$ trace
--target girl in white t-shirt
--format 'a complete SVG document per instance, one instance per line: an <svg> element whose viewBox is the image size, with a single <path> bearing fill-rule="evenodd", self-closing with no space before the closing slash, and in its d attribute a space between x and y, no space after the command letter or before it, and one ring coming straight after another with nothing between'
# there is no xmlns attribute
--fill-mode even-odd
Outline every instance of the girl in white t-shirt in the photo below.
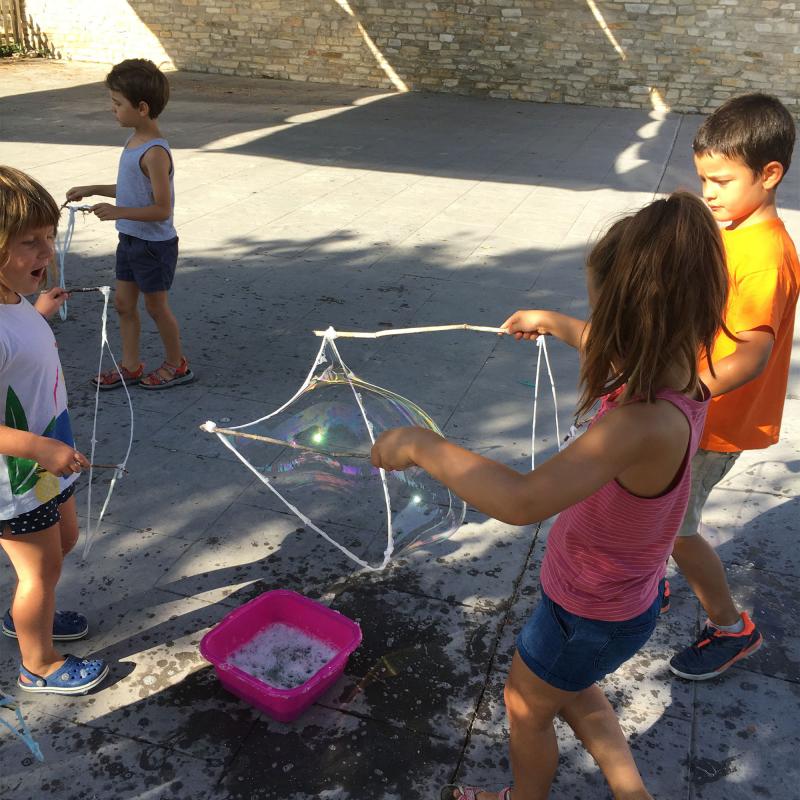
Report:
<svg viewBox="0 0 800 800"><path fill-rule="evenodd" d="M29 176L13 168L0 166L0 545L9 558L19 579L10 608L3 620L2 633L18 639L21 655L18 685L24 691L82 695L102 681L108 673L108 666L101 660L86 660L56 652L52 640L74 640L88 635L88 623L82 614L55 610L55 588L61 572L63 556L73 548L79 536L73 485L79 473L90 464L75 447L67 408L63 374L54 337L46 319L56 312L68 297L66 290L55 288L39 294L33 306L25 297L40 291L52 263L59 210L49 193Z"/></svg>

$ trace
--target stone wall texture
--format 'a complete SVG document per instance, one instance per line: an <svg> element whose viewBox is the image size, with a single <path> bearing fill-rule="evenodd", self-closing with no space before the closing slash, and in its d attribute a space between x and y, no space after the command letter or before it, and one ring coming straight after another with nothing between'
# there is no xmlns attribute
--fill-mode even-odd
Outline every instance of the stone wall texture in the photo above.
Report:
<svg viewBox="0 0 800 800"><path fill-rule="evenodd" d="M709 111L734 94L760 89L777 95L797 114L800 83L800 3L777 0L652 0L646 3L592 0L252 0L25 0L25 16L52 53L66 59L111 62L134 56L148 57L165 67L226 74L369 86L384 89L407 88L526 100L643 108L665 105L680 112Z"/></svg>

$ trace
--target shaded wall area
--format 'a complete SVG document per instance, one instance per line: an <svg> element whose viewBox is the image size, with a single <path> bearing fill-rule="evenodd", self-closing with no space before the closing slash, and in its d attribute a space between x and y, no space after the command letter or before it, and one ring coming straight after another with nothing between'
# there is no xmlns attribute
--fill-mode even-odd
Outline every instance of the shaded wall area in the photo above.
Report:
<svg viewBox="0 0 800 800"><path fill-rule="evenodd" d="M605 2L601 0L466 0L460 3L437 0L95 0L25 0L27 19L42 30L64 59L112 62L131 56L146 56L163 65L194 71L397 89L419 89L525 100L639 108L666 107L685 112L709 111L733 94L755 90L769 90L797 110L800 76L797 69L800 4L768 0L655 0L651 2Z"/></svg>

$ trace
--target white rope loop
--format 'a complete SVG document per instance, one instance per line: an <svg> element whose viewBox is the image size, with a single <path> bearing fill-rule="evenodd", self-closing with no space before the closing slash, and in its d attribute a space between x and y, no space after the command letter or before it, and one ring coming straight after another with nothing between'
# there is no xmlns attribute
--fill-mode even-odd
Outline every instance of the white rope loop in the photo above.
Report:
<svg viewBox="0 0 800 800"><path fill-rule="evenodd" d="M75 226L75 216L78 211L86 213L91 210L91 206L86 205L82 206L78 206L66 205L65 207L68 211L68 217L67 222L62 234L56 238L56 253L58 265L58 273L59 286L62 290L66 288L65 277L65 266L66 258L70 248ZM67 302L65 301L59 309L59 315L62 321L66 321L68 313Z"/></svg>
<svg viewBox="0 0 800 800"><path fill-rule="evenodd" d="M382 563L378 570L385 568L394 550L394 537L390 496L385 469L378 468L381 481L387 518L387 542ZM371 445L375 444L373 425L368 418L366 412L361 395L356 390L352 382L350 370L345 365L332 338L327 338L333 351L341 364L350 387L357 403L369 437Z"/></svg>
<svg viewBox="0 0 800 800"><path fill-rule="evenodd" d="M226 436L216 431L217 425L212 421L207 421L200 428L215 434L218 438L236 457L264 485L293 513L308 527L312 529L359 566L369 571L380 571L385 567L391 554L384 553L384 559L380 567L374 567L353 553L330 536L280 493L267 476L255 467L229 440ZM263 417L241 425L229 426L230 430L241 430L263 422L279 414L300 397L311 382L318 366L327 362L325 354L326 345L330 344L331 350L348 381L364 418L371 441L374 441L371 430L371 424L367 419L359 398L350 378L351 372L344 363L333 341L336 337L336 331L330 327L326 332L313 364L306 378L292 397L278 408ZM384 474L382 480L384 487L384 497L388 508L388 491ZM391 514L388 510L389 525L391 526ZM391 541L391 529L386 537Z"/></svg>
<svg viewBox="0 0 800 800"><path fill-rule="evenodd" d="M534 387L531 444L531 470L535 469L536 426L540 370L543 354L550 383L555 417L556 442L559 452L562 448L558 416L558 408L555 383L553 377L547 348L545 335L539 335L536 340L537 348L537 360Z"/></svg>
<svg viewBox="0 0 800 800"><path fill-rule="evenodd" d="M277 409L258 419L239 425L226 427L230 431L239 431L270 419L289 407L309 386L319 365L326 362L325 348L329 345L350 387L362 418L371 443L375 442L373 425L369 419L361 396L351 379L352 373L343 360L334 341L338 337L365 338L376 338L381 335L397 335L448 330L473 330L496 333L508 333L503 329L460 324L420 328L414 328L364 334L349 332L337 332L333 327L313 333L323 339L313 364L305 380L292 397ZM226 435L220 432L216 423L212 421L207 421L199 426L204 431L214 434L234 456L293 513L306 525L364 569L376 572L384 570L394 552L394 537L390 496L385 470L379 470L387 518L387 543L380 566L373 566L357 556L326 533L278 491L268 478L245 457L238 450ZM531 468L534 469L534 454L540 368L543 355L550 382L554 407L556 438L559 450L561 449L556 390L544 336L538 336L537 341L538 350L532 421Z"/></svg>
<svg viewBox="0 0 800 800"><path fill-rule="evenodd" d="M131 397L120 368L108 343L107 328L108 305L110 296L110 286L99 287L104 299L101 321L101 340L99 361L97 374L98 379L95 391L95 397L91 439L89 478L87 490L87 519L82 556L82 560L86 560L107 509L117 481L124 475L132 447L134 435L134 417ZM128 401L130 424L129 440L124 458L115 469L106 495L94 525L92 519L92 495L94 471L93 466L97 441L96 437L100 390L99 376L102 371L104 351L108 353L115 369L120 378Z"/></svg>

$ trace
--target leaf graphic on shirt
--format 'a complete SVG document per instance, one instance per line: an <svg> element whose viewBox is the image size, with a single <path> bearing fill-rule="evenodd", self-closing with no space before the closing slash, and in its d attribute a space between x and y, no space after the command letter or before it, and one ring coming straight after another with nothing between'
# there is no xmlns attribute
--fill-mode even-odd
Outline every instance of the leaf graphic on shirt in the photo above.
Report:
<svg viewBox="0 0 800 800"><path fill-rule="evenodd" d="M22 405L13 388L9 386L6 399L5 420L5 425L16 430L27 431L28 429L26 416Z"/></svg>
<svg viewBox="0 0 800 800"><path fill-rule="evenodd" d="M37 472L38 463L34 460L7 455L5 457L7 465L11 490L14 495L24 494L34 488L41 477ZM28 427L26 415L18 397L10 386L7 391L5 414L5 425L16 430L27 431ZM55 424L54 417L47 426L46 431L51 430Z"/></svg>

